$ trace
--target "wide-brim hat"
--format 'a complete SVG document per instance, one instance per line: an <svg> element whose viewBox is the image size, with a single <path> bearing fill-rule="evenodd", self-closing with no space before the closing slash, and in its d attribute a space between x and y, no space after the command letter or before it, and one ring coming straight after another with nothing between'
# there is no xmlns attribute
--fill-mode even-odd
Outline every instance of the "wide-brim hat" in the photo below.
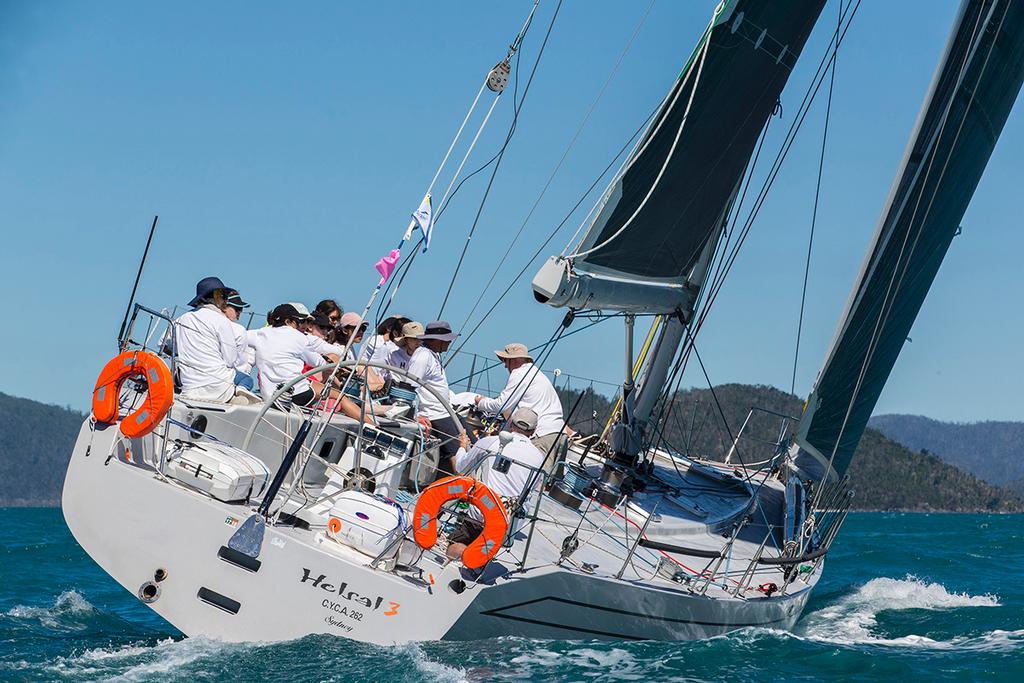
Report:
<svg viewBox="0 0 1024 683"><path fill-rule="evenodd" d="M520 343L510 343L503 348L505 349L495 351L496 356L504 360L507 359L525 359L533 362L533 358L530 354L527 345Z"/></svg>
<svg viewBox="0 0 1024 683"><path fill-rule="evenodd" d="M401 335L394 338L392 341L397 343L408 337L419 339L424 332L424 326L420 322L412 321L402 326Z"/></svg>
<svg viewBox="0 0 1024 683"><path fill-rule="evenodd" d="M450 324L446 321L437 320L427 324L424 332L417 337L422 340L429 340L452 341L460 335L453 332Z"/></svg>
<svg viewBox="0 0 1024 683"><path fill-rule="evenodd" d="M215 290L226 290L233 289L226 286L219 277L210 277L202 278L196 285L196 296L187 304L191 307L195 307L199 306L201 302L212 294Z"/></svg>

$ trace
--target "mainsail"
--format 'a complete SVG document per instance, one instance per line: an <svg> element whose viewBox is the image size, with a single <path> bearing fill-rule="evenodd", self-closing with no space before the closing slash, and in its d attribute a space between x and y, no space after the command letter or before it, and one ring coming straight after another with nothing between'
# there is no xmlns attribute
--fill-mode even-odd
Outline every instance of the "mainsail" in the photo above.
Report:
<svg viewBox="0 0 1024 683"><path fill-rule="evenodd" d="M575 254L548 260L534 279L535 298L550 305L650 313L689 313L701 284L690 279L697 264L710 255L761 132L822 9L825 0L724 0L618 180L614 182Z"/></svg>
<svg viewBox="0 0 1024 683"><path fill-rule="evenodd" d="M862 268L800 424L796 441L802 450L797 465L810 476L842 475L848 468L864 428L973 195L1024 79L1024 3L1019 0L965 0L924 104Z"/></svg>

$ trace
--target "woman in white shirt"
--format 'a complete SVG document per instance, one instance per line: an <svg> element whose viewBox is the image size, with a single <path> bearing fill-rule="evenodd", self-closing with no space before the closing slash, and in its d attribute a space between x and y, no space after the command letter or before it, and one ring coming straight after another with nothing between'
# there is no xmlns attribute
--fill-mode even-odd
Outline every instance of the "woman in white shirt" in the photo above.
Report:
<svg viewBox="0 0 1024 683"><path fill-rule="evenodd" d="M299 326L305 318L292 304L282 304L275 308L269 316L270 327L248 332L247 341L256 351L256 365L259 371L260 390L265 400L269 399L279 387L303 373L305 367L322 365L325 359L313 349L310 337L299 330ZM291 399L294 404L307 407L323 393L324 384L305 377L294 385ZM353 400L332 390L331 399L340 400L339 408L342 413L354 419L360 419L362 412ZM372 416L368 411L364 417L368 422Z"/></svg>

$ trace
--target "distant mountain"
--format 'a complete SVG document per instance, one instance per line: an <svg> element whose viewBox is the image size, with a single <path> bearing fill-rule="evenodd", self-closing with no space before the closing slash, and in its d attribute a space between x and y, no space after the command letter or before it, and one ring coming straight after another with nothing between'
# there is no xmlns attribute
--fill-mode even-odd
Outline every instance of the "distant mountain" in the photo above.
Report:
<svg viewBox="0 0 1024 683"><path fill-rule="evenodd" d="M855 491L854 508L862 510L955 511L1024 511L1024 502L1010 491L990 485L932 455L915 452L869 427L862 439L849 473ZM715 391L693 389L676 394L663 438L664 443L676 451L723 461L753 406L769 412L753 412L739 442L733 462L756 463L771 457L786 415L796 419L802 411L803 403L798 397L768 386L729 384L715 387ZM609 399L587 390L570 423L585 433L600 432L613 406ZM575 403L578 392L563 392L563 405L568 412Z"/></svg>
<svg viewBox="0 0 1024 683"><path fill-rule="evenodd" d="M985 483L934 456L912 451L872 429L867 429L849 474L856 492L855 509L868 510L975 511L1024 511L1024 503L1010 492ZM708 390L690 390L676 395L664 435L665 443L678 451L723 460L753 405L773 412L754 412L739 442L734 462L755 463L770 457L783 420L778 414L796 416L803 406L800 399L771 387L732 384L716 387L714 394ZM66 466L84 416L78 412L0 393L0 506L37 506L58 505ZM574 427L586 433L600 432L613 406L607 397L587 390L571 421ZM575 403L577 392L563 392L563 403L567 412Z"/></svg>
<svg viewBox="0 0 1024 683"><path fill-rule="evenodd" d="M884 434L910 448L925 451L992 484L1009 488L1024 497L1024 422L997 422L957 423L943 422L916 415L891 414L871 417L870 425Z"/></svg>
<svg viewBox="0 0 1024 683"><path fill-rule="evenodd" d="M65 471L84 416L78 412L0 393L0 506L48 506L59 505Z"/></svg>

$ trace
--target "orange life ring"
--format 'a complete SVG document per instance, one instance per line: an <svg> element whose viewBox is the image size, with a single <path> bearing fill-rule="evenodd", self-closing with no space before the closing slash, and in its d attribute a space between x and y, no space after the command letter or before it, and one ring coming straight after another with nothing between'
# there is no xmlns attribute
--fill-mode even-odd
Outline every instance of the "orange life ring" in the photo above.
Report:
<svg viewBox="0 0 1024 683"><path fill-rule="evenodd" d="M144 377L148 385L148 391L140 406L120 421L119 429L128 438L139 438L153 431L169 411L173 403L173 381L171 373L166 364L157 355L144 351L126 351L115 357L105 365L99 376L93 393L92 412L97 421L112 424L118 421L119 399L120 388L124 381L131 377Z"/></svg>
<svg viewBox="0 0 1024 683"><path fill-rule="evenodd" d="M418 499L414 511L414 537L417 544L424 549L432 548L437 540L437 515L444 504L453 500L462 500L471 504L481 512L484 522L484 528L481 534L467 547L462 556L463 564L470 569L477 569L485 565L500 550L509 526L507 513L500 498L481 482L465 476L452 476L438 480L425 489Z"/></svg>

